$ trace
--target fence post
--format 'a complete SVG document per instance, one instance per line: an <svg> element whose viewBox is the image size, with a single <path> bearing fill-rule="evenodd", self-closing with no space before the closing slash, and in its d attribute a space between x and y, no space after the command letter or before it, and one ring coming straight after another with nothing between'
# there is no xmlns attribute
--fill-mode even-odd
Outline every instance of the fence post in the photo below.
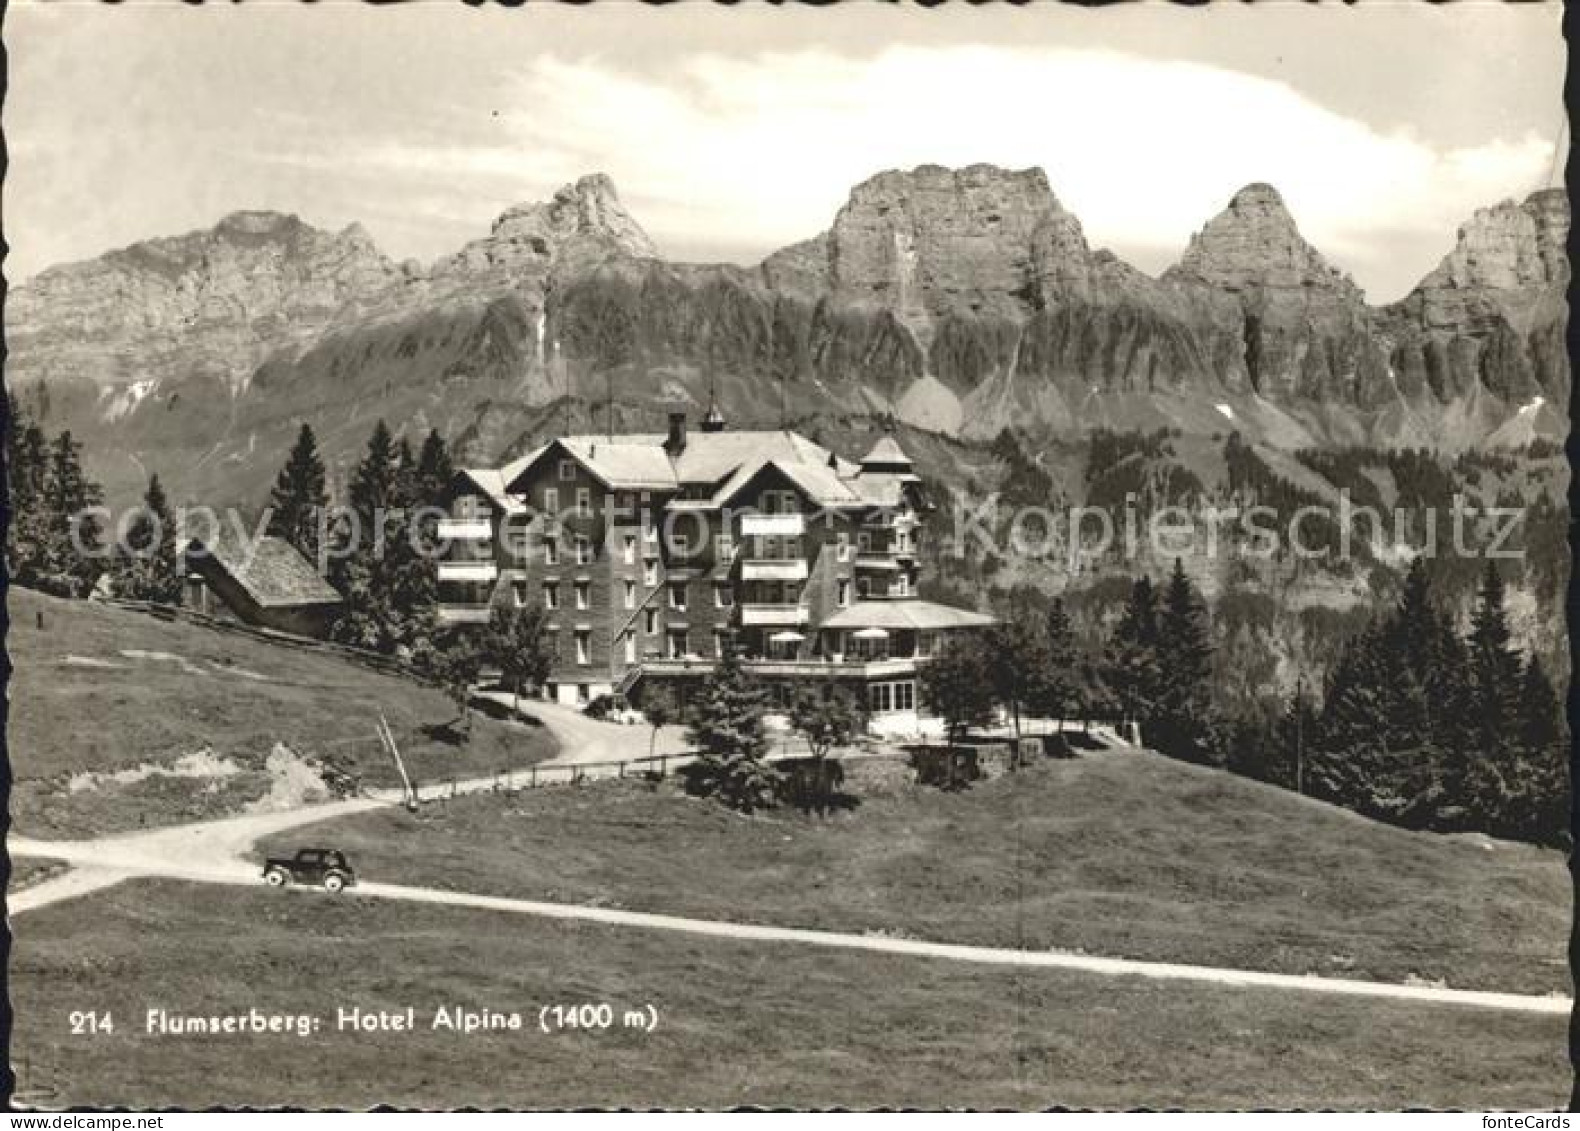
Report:
<svg viewBox="0 0 1580 1131"><path fill-rule="evenodd" d="M529 788L535 788L537 784L537 768L535 764L529 767Z"/></svg>

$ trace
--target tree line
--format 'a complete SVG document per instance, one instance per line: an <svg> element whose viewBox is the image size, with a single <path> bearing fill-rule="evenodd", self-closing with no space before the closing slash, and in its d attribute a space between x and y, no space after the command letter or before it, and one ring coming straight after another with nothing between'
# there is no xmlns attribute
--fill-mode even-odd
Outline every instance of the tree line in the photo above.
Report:
<svg viewBox="0 0 1580 1131"><path fill-rule="evenodd" d="M174 519L157 473L150 476L142 503L112 529L102 520L103 490L83 469L81 445L67 429L51 437L9 391L5 402L4 443L10 522L5 551L8 576L13 582L61 597L86 597L106 575L116 595L174 605L180 602L182 583Z"/></svg>

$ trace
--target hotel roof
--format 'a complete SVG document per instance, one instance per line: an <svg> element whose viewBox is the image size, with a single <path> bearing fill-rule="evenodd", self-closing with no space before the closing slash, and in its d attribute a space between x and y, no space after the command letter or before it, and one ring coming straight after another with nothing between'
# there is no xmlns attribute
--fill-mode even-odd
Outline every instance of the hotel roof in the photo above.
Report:
<svg viewBox="0 0 1580 1131"><path fill-rule="evenodd" d="M465 472L477 485L502 505L524 475L552 451L559 450L575 459L609 489L677 492L687 487L712 487L712 505L721 505L764 469L772 465L819 506L898 506L903 481L914 481L914 476L864 470L862 465L840 457L806 437L788 430L723 431L693 431L678 454L665 449L665 433L585 434L558 437L499 469L476 469ZM909 465L909 460L891 436L885 436L873 449L879 465ZM698 500L685 500L693 508Z"/></svg>

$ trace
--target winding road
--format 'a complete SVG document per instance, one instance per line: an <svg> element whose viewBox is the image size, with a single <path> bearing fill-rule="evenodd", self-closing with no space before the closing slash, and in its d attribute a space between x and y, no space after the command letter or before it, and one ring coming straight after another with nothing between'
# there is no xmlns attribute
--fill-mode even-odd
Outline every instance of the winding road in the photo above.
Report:
<svg viewBox="0 0 1580 1131"><path fill-rule="evenodd" d="M1065 970L1110 977L1134 977L1534 1013L1568 1015L1574 1000L1558 994L1539 996L1154 962L1051 951L1030 951L651 914L586 905L513 899L429 888L366 882L353 889L356 896L426 903L553 919L597 922L620 928L667 931L724 940L812 946L986 965ZM71 866L66 872L9 895L6 905L11 918L132 879L159 878L205 883L259 886L259 865L249 857L260 839L286 830L401 803L398 790L377 795L89 840L42 841L11 835L7 845L14 855L60 860ZM540 714L566 750L599 752L585 761L603 761L611 749L630 750L634 728L593 721L561 707ZM493 777L457 783L456 792L485 791L497 785ZM329 898L312 889L287 889L292 897ZM582 758L562 756L547 764L575 766Z"/></svg>

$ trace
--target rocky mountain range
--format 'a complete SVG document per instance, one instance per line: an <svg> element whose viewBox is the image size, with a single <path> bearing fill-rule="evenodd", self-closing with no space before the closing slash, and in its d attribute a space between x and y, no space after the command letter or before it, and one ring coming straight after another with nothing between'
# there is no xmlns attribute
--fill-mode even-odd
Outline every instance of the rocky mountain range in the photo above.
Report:
<svg viewBox="0 0 1580 1131"><path fill-rule="evenodd" d="M603 175L586 176L545 202L509 209L485 236L429 266L391 261L357 224L332 234L280 213L238 212L208 230L147 241L88 262L53 267L9 293L7 385L55 431L66 426L85 441L91 471L122 501L157 469L180 500L258 504L300 421L312 422L333 465L348 467L377 416L405 429L441 428L467 460L497 461L563 423L649 424L674 402L701 408L711 397L738 423L846 421L891 414L912 429L985 439L1012 425L1037 445L1108 428L1174 427L1198 435L1236 430L1272 450L1329 445L1466 447L1517 444L1566 432L1570 376L1565 346L1568 202L1560 189L1480 210L1461 227L1454 250L1401 302L1378 308L1306 241L1274 188L1248 185L1194 236L1178 263L1154 279L1087 241L1078 218L1061 205L1041 170L927 167L878 175L856 187L825 233L772 254L757 267L666 262Z"/></svg>

